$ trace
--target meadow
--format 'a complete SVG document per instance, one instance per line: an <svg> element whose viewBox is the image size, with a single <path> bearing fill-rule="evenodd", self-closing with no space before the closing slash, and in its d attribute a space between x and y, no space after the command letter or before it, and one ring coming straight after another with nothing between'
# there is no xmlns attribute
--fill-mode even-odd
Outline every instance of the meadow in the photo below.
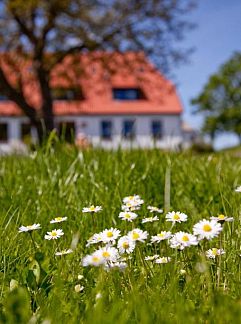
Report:
<svg viewBox="0 0 241 324"><path fill-rule="evenodd" d="M59 145L54 148L49 145L27 156L0 157L0 323L156 323L237 323L241 321L241 249L240 226L241 194L234 189L241 184L241 159L229 153L198 155L188 153L167 153L156 150L146 151L137 150L108 152L100 150L86 150L82 152L72 147ZM170 246L171 238L152 242L152 237L163 231L193 233L193 226L203 220L219 216L233 218L233 221L216 221L218 234L209 239L195 236L196 244ZM120 255L117 264L111 260L104 262L86 258L100 247L104 248L108 242L118 250L117 241L123 236L133 234L133 229L139 229L144 242L137 240L132 251ZM138 194L143 201L131 211L138 215L132 221L118 217L124 203L122 198ZM185 221L167 221L166 214L172 211L179 211L188 216ZM61 229L63 234L57 239L47 239L45 235L55 229ZM19 227L40 223L40 229L21 231ZM102 206L99 212L83 212L83 207ZM89 240L94 235L102 232L102 240L94 243ZM116 240L111 240L108 231L120 230ZM213 248L223 253L214 253L212 258L207 256L207 251ZM151 212L148 205L163 209L163 213ZM68 217L63 222L49 223L57 217ZM61 251L67 252L61 256L55 253ZM149 218L156 216L156 220Z"/></svg>

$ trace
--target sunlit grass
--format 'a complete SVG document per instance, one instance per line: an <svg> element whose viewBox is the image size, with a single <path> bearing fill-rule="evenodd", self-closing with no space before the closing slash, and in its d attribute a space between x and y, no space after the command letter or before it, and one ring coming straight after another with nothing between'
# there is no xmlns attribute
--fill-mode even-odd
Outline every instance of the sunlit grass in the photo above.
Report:
<svg viewBox="0 0 241 324"><path fill-rule="evenodd" d="M92 150L80 152L72 148L60 147L55 150L49 147L25 157L1 157L0 162L0 233L1 237L0 254L0 323L27 323L31 319L41 324L43 320L49 320L53 323L219 323L237 323L241 319L240 222L240 212L241 194L233 191L241 182L241 165L240 158L222 154L215 155L193 156L188 154L162 153L156 150L150 151L125 151L107 152L99 150ZM221 236L209 242L204 242L200 247L192 246L180 252L171 248L156 246L157 253L164 252L171 254L172 262L165 264L155 264L144 262L144 256L154 254L153 246L143 243L139 244L125 271L106 271L101 268L83 267L81 259L95 247L86 247L86 241L92 235L112 226L121 230L122 235L132 229L134 225L149 232L151 236L162 230L170 230L171 224L165 221L165 213L170 210L181 211L188 215L188 221L176 225L172 232L183 231L191 232L194 224L203 219L222 214L234 217L234 222L226 223ZM144 206L136 212L139 216L131 224L118 218L124 196L139 194L145 201ZM140 219L152 216L147 209L148 204L165 209L158 222L142 224ZM205 257L205 251L211 247L221 247L227 252L217 260L211 261ZM43 239L47 232L60 227L65 233L60 239L50 241ZM41 229L32 232L32 239L29 233L18 233L19 226L41 223ZM103 210L98 213L83 213L81 209L92 205L102 206ZM62 256L55 256L56 250L62 250L72 248L75 252ZM57 224L48 223L55 218L67 216L67 220Z"/></svg>

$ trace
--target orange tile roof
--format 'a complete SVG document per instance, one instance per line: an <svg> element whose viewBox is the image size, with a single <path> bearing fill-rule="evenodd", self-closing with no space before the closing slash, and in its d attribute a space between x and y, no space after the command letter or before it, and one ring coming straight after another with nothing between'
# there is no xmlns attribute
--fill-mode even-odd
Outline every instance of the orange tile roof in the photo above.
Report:
<svg viewBox="0 0 241 324"><path fill-rule="evenodd" d="M76 63L76 57L67 57L63 63L55 68L51 76L51 85L64 87L73 86L81 88L84 96L84 100L78 101L70 101L60 100L54 101L54 113L57 115L130 115L165 114L180 114L182 111L182 106L175 88L173 84L169 81L146 60L142 53L133 53L131 52L123 54L119 53L95 52L96 53L78 55ZM29 70L29 66L24 66L24 72L25 82L24 89L27 100L38 110L41 105L41 100L37 83ZM140 88L145 95L145 99L137 100L114 100L112 97L112 88ZM22 115L20 108L10 101L0 101L0 116L17 116Z"/></svg>

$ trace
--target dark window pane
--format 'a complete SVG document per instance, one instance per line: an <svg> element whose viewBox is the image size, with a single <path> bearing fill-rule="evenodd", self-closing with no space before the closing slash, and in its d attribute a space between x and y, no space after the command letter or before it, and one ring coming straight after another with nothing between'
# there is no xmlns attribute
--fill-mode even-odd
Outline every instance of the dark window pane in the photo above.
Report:
<svg viewBox="0 0 241 324"><path fill-rule="evenodd" d="M115 88L111 91L113 91L113 98L117 100L136 100L145 99L145 97L141 89L137 88Z"/></svg>
<svg viewBox="0 0 241 324"><path fill-rule="evenodd" d="M126 120L125 122L124 120L123 127L123 135L125 138L132 139L135 137L135 132L134 121L132 120Z"/></svg>
<svg viewBox="0 0 241 324"><path fill-rule="evenodd" d="M75 138L75 123L73 122L61 122L58 124L58 128L59 134L61 139L68 142L74 142Z"/></svg>
<svg viewBox="0 0 241 324"><path fill-rule="evenodd" d="M8 140L8 124L6 123L0 123L0 141L2 141L3 142Z"/></svg>
<svg viewBox="0 0 241 324"><path fill-rule="evenodd" d="M152 121L152 135L154 139L160 139L162 136L162 125L161 121Z"/></svg>
<svg viewBox="0 0 241 324"><path fill-rule="evenodd" d="M102 121L101 124L101 134L102 138L107 139L111 139L112 133L112 122L110 121Z"/></svg>
<svg viewBox="0 0 241 324"><path fill-rule="evenodd" d="M69 101L76 100L82 100L84 99L83 94L80 88L69 88L57 87L52 89L52 94L53 100L71 100Z"/></svg>

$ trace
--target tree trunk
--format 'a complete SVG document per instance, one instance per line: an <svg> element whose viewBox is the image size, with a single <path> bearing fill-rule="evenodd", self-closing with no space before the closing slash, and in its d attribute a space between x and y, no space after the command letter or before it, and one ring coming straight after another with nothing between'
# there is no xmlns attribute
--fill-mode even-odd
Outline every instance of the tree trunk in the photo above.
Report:
<svg viewBox="0 0 241 324"><path fill-rule="evenodd" d="M39 83L42 102L41 109L42 121L38 122L37 129L39 140L41 144L48 136L54 128L54 124L53 103L49 79L49 73L41 66L36 69Z"/></svg>

